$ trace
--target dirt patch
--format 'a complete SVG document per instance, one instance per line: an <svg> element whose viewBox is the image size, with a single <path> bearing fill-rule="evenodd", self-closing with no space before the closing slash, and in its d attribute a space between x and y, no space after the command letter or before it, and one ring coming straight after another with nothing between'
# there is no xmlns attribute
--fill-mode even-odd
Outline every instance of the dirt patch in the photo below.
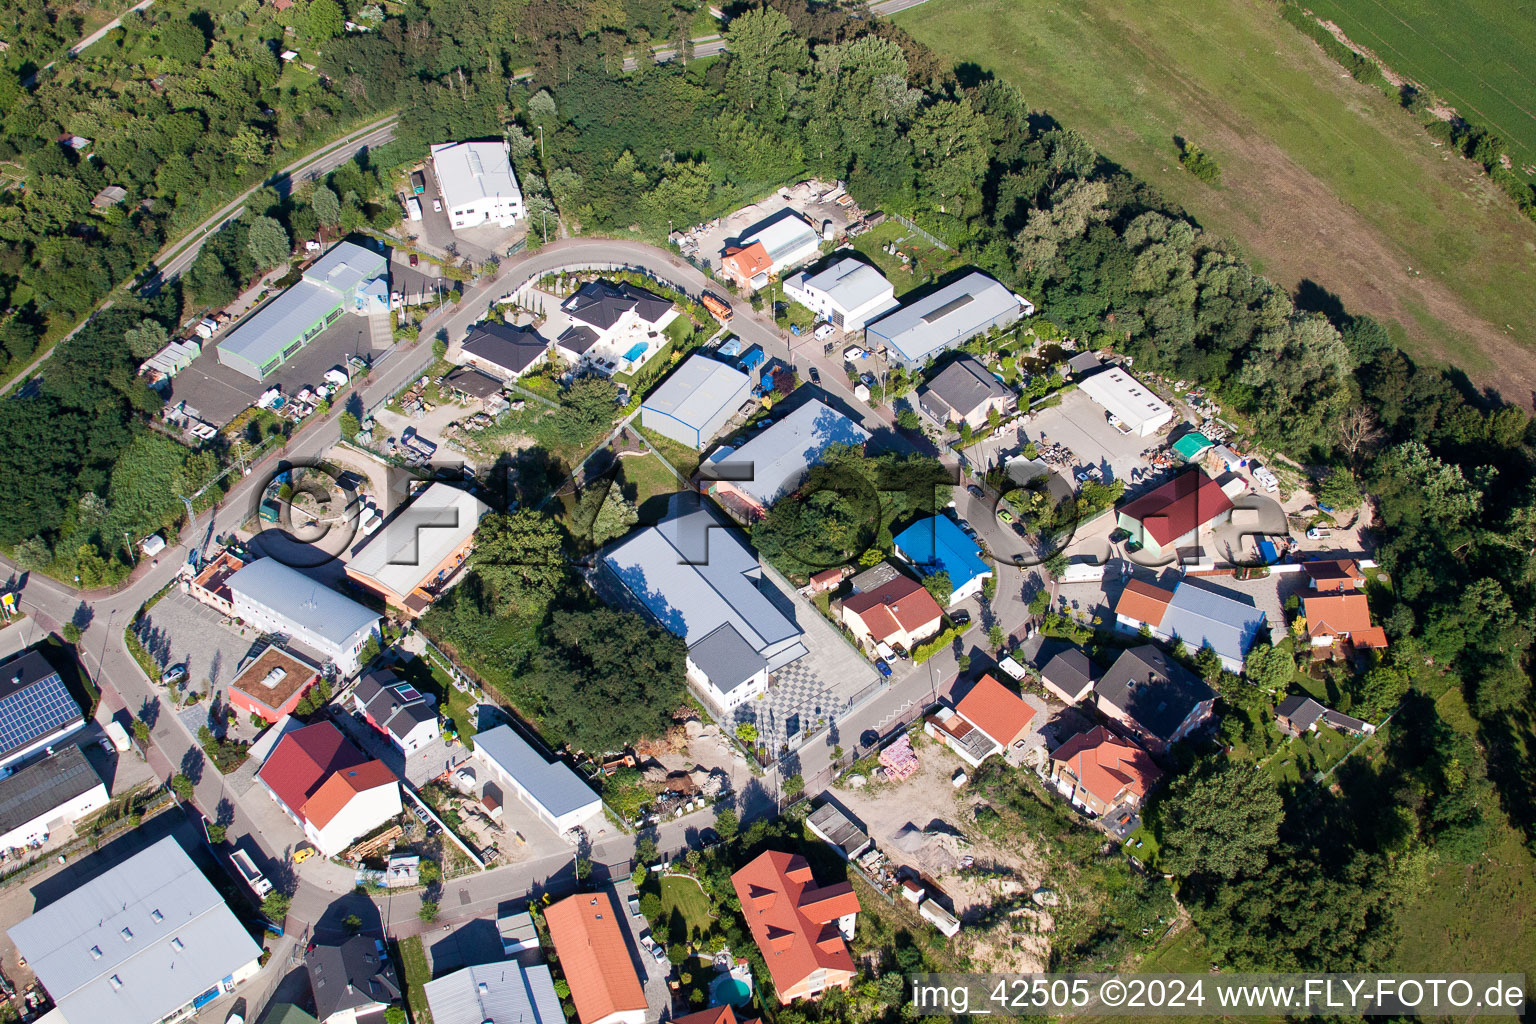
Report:
<svg viewBox="0 0 1536 1024"><path fill-rule="evenodd" d="M864 825L875 844L896 866L911 868L940 889L963 928L951 941L954 951L977 969L1024 972L1042 971L1049 956L1052 923L1049 913L1034 906L1028 898L1046 876L1046 868L1031 843L1022 836L1014 846L1000 846L973 825L975 808L985 802L968 788L952 786L953 771L964 766L954 755L929 741L916 746L921 769L904 782L872 781L858 787L838 785L828 795Z"/></svg>

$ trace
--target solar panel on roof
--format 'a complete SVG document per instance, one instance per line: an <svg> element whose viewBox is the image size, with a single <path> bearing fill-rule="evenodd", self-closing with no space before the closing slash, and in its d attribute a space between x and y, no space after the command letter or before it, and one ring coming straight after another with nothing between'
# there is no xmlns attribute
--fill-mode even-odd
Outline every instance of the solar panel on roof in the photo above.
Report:
<svg viewBox="0 0 1536 1024"><path fill-rule="evenodd" d="M11 751L53 731L66 724L81 717L80 709L58 676L54 675L35 683L0 701L0 752Z"/></svg>

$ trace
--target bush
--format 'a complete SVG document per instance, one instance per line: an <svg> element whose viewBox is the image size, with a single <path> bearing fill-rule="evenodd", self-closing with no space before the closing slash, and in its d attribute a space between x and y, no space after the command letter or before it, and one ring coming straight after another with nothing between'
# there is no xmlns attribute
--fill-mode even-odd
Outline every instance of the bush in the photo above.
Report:
<svg viewBox="0 0 1536 1024"><path fill-rule="evenodd" d="M921 664L942 650L949 646L961 635L961 631L956 627L951 627L929 641L916 645L911 653L913 662L917 664Z"/></svg>
<svg viewBox="0 0 1536 1024"><path fill-rule="evenodd" d="M1179 159L1181 166L1199 180L1208 184L1214 185L1218 183L1220 176L1220 168L1216 161L1201 148L1185 140L1179 140Z"/></svg>

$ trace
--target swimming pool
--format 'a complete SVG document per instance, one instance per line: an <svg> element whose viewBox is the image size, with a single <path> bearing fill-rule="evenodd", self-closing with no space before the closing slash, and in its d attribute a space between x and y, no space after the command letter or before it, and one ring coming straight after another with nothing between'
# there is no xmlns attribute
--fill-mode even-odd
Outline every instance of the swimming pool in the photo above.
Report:
<svg viewBox="0 0 1536 1024"><path fill-rule="evenodd" d="M729 975L722 975L712 986L712 1001L715 1005L728 1004L734 1007L742 1006L748 1003L752 996L751 987L744 982Z"/></svg>
<svg viewBox="0 0 1536 1024"><path fill-rule="evenodd" d="M624 355L624 359L631 362L639 358L644 355L647 349L647 343L641 342L633 345Z"/></svg>

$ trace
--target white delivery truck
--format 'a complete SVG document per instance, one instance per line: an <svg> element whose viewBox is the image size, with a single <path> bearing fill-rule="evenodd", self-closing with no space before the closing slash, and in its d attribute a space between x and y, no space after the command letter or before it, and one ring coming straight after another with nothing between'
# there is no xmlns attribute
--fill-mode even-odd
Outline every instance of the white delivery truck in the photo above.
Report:
<svg viewBox="0 0 1536 1024"><path fill-rule="evenodd" d="M412 198L407 201L407 208L409 220L414 221L418 221L422 220L422 209L419 199Z"/></svg>
<svg viewBox="0 0 1536 1024"><path fill-rule="evenodd" d="M130 748L130 744L128 734L121 724L114 720L109 720L104 727L105 734L118 752L127 752Z"/></svg>
<svg viewBox="0 0 1536 1024"><path fill-rule="evenodd" d="M256 867L249 854L242 850L236 850L231 856L231 860L242 878L259 899L272 891L273 887L272 883L266 879Z"/></svg>

